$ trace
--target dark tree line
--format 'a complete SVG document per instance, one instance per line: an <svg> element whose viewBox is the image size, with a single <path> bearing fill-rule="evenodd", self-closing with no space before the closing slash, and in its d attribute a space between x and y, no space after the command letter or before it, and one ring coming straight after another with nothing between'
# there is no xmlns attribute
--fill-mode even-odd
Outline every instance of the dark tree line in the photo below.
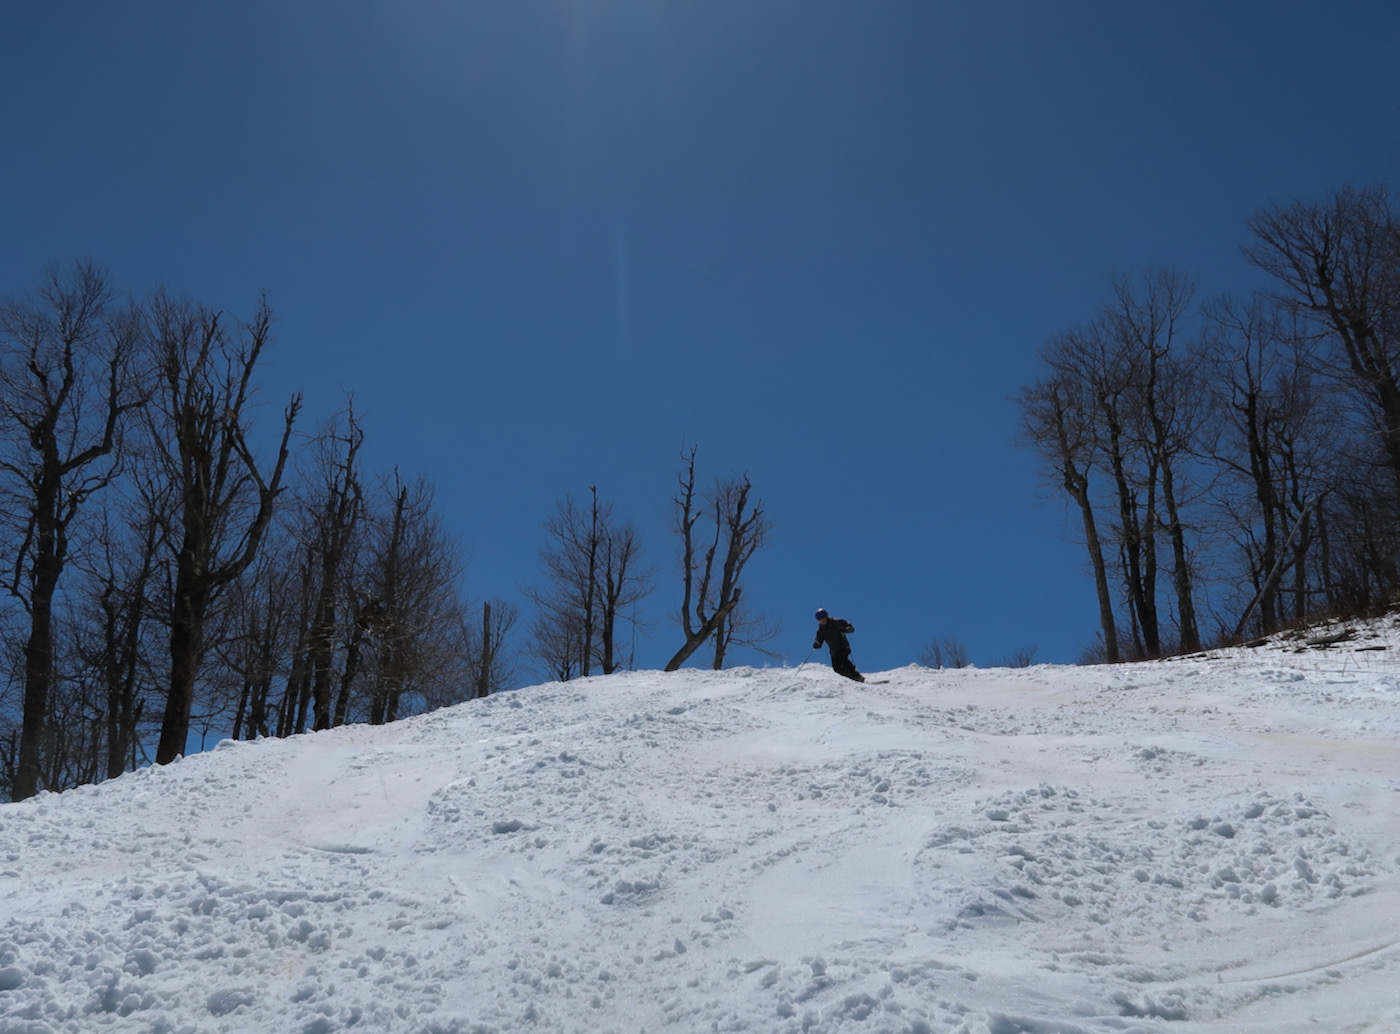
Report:
<svg viewBox="0 0 1400 1034"><path fill-rule="evenodd" d="M311 431L303 426L301 397L287 399L271 432L257 424L256 374L272 342L272 312L263 302L247 320L160 291L139 302L117 297L102 269L82 262L50 273L37 292L0 304L0 549L6 578L0 616L0 791L17 800L173 760L204 734L284 737L354 722L380 723L514 686L519 607L498 597L470 607L463 594L462 548L445 532L430 480L364 469L365 428L352 403ZM655 589L655 570L644 562L639 531L591 486L583 503L567 494L546 523L541 585L523 590L534 607L525 652L541 674L561 680L633 667L638 633L648 632L638 607ZM702 647L717 670L737 644L761 648L778 627L746 607L745 569L772 529L747 475L698 484L694 448L684 455L674 506L681 579L676 619L684 637L666 669L674 670Z"/></svg>
<svg viewBox="0 0 1400 1034"><path fill-rule="evenodd" d="M197 729L232 730L235 737L284 736L354 721L381 722L510 686L512 605L497 600L472 609L462 594L463 557L436 513L431 482L364 471L360 458L364 432L352 406L312 434L299 427L300 398L289 399L270 438L255 423L255 374L271 341L272 312L263 303L247 321L161 292L139 302L116 297L103 270L82 262L50 273L36 292L0 304L0 554L4 559L3 655L7 662L0 690L0 787L17 800L178 758Z"/></svg>
<svg viewBox="0 0 1400 1034"><path fill-rule="evenodd" d="M133 312L116 310L103 275L91 265L79 265L65 276L51 276L31 302L6 304L0 311L0 330L8 347L0 360L0 409L5 449L0 468L5 478L6 512L17 538L6 586L25 614L22 719L11 779L16 799L34 795L41 777L43 732L55 689L55 616L60 580L71 559L71 541L88 503L116 476L118 435L123 415L141 404L141 389L130 377L141 319Z"/></svg>
<svg viewBox="0 0 1400 1034"><path fill-rule="evenodd" d="M1311 617L1360 612L1391 604L1400 590L1400 221L1384 190L1343 188L1320 202L1299 201L1262 208L1250 221L1245 255L1273 286L1249 298L1216 297L1197 305L1195 283L1180 273L1161 271L1112 278L1108 299L1093 320L1052 338L1042 350L1043 375L1019 394L1024 439L1042 457L1044 473L1074 507L1097 591L1101 656L1108 661L1199 650L1207 634L1225 638L1267 632Z"/></svg>

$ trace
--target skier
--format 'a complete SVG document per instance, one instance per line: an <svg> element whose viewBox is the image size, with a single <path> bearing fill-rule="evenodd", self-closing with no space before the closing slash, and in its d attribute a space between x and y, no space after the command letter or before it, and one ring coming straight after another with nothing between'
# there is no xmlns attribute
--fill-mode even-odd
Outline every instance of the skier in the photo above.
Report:
<svg viewBox="0 0 1400 1034"><path fill-rule="evenodd" d="M813 649L819 649L824 642L828 645L833 670L839 674L859 682L866 682L865 678L855 667L850 658L851 648L846 636L854 632L854 627L843 619L831 619L826 609L818 609L815 614L818 624Z"/></svg>

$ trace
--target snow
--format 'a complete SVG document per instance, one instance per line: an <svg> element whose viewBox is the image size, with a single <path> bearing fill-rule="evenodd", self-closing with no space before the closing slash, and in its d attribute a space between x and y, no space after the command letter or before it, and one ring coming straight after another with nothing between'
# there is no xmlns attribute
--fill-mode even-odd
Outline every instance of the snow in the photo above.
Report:
<svg viewBox="0 0 1400 1034"><path fill-rule="evenodd" d="M1387 624L1323 652L1290 641L1144 665L941 671L895 669L883 685L849 683L823 668L631 673L525 689L394 724L235 744L93 787L0 807L0 1034L71 1032L583 1032L707 1031L1034 1034L1400 1032L1400 634Z"/></svg>

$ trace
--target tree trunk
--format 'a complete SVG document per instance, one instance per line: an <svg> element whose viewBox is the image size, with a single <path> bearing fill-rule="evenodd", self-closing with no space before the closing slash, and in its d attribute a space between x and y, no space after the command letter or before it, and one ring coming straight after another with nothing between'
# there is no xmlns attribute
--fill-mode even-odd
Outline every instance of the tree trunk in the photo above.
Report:
<svg viewBox="0 0 1400 1034"><path fill-rule="evenodd" d="M678 670L692 654L710 638L740 601L737 592L729 602L704 619L694 631L688 634L685 643L667 663L664 670L668 672Z"/></svg>
<svg viewBox="0 0 1400 1034"><path fill-rule="evenodd" d="M363 644L367 634L366 624L362 617L357 616L347 645L345 662L341 677L334 718L334 725L338 727L346 723L353 684L362 664Z"/></svg>
<svg viewBox="0 0 1400 1034"><path fill-rule="evenodd" d="M1116 620L1113 612L1112 599L1102 547L1088 489L1088 479L1069 466L1066 478L1067 489L1080 508L1087 548L1090 558L1098 600L1100 623L1105 649L1105 658L1108 663L1119 663L1121 658L1117 636Z"/></svg>
<svg viewBox="0 0 1400 1034"><path fill-rule="evenodd" d="M48 704L54 673L52 602L63 560L53 554L52 533L40 532L40 552L34 565L34 584L30 599L31 616L30 633L25 648L25 686L17 767L12 799L19 802L38 793L42 769L41 750L45 728L48 723ZM45 546L45 537L51 541Z"/></svg>
<svg viewBox="0 0 1400 1034"><path fill-rule="evenodd" d="M312 676L313 730L318 731L331 728L331 667L335 629L335 603L330 597L324 580L330 575L323 571L322 587L318 597L316 622L312 632L309 659Z"/></svg>
<svg viewBox="0 0 1400 1034"><path fill-rule="evenodd" d="M1123 565L1130 612L1133 616L1139 655L1155 656L1161 653L1156 618L1153 579L1150 574L1156 551L1149 552L1142 529L1148 522L1139 512L1139 505L1128 479L1122 448L1122 428L1115 423L1109 423L1109 445L1110 467L1118 499L1121 528Z"/></svg>
<svg viewBox="0 0 1400 1034"><path fill-rule="evenodd" d="M251 681L246 675L242 680L239 699L235 711L235 718L230 738L234 740L242 739L243 724L246 716L249 712L253 686Z"/></svg>
<svg viewBox="0 0 1400 1034"><path fill-rule="evenodd" d="M482 631L480 657L476 683L476 698L483 698L488 696L490 689L490 675L496 646L492 641L491 614L491 604L486 601L483 605Z"/></svg>
<svg viewBox="0 0 1400 1034"><path fill-rule="evenodd" d="M156 764L166 764L185 754L188 739L195 684L203 654L202 634L208 601L192 574L194 563L187 550L182 552L177 567L175 594L172 605L169 651L171 662L170 683L156 757Z"/></svg>
<svg viewBox="0 0 1400 1034"><path fill-rule="evenodd" d="M1184 531L1173 489L1172 471L1169 465L1164 464L1162 468L1163 494L1168 516L1167 530L1173 553L1173 582L1177 600L1181 639L1180 647L1183 652L1192 653L1198 652L1201 648Z"/></svg>

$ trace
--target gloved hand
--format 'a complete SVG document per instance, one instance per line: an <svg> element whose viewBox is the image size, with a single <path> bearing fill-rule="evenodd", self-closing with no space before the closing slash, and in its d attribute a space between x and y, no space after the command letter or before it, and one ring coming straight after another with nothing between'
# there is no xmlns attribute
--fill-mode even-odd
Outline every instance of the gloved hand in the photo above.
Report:
<svg viewBox="0 0 1400 1034"><path fill-rule="evenodd" d="M814 641L813 648L814 650L820 648L821 644L820 641Z"/></svg>

